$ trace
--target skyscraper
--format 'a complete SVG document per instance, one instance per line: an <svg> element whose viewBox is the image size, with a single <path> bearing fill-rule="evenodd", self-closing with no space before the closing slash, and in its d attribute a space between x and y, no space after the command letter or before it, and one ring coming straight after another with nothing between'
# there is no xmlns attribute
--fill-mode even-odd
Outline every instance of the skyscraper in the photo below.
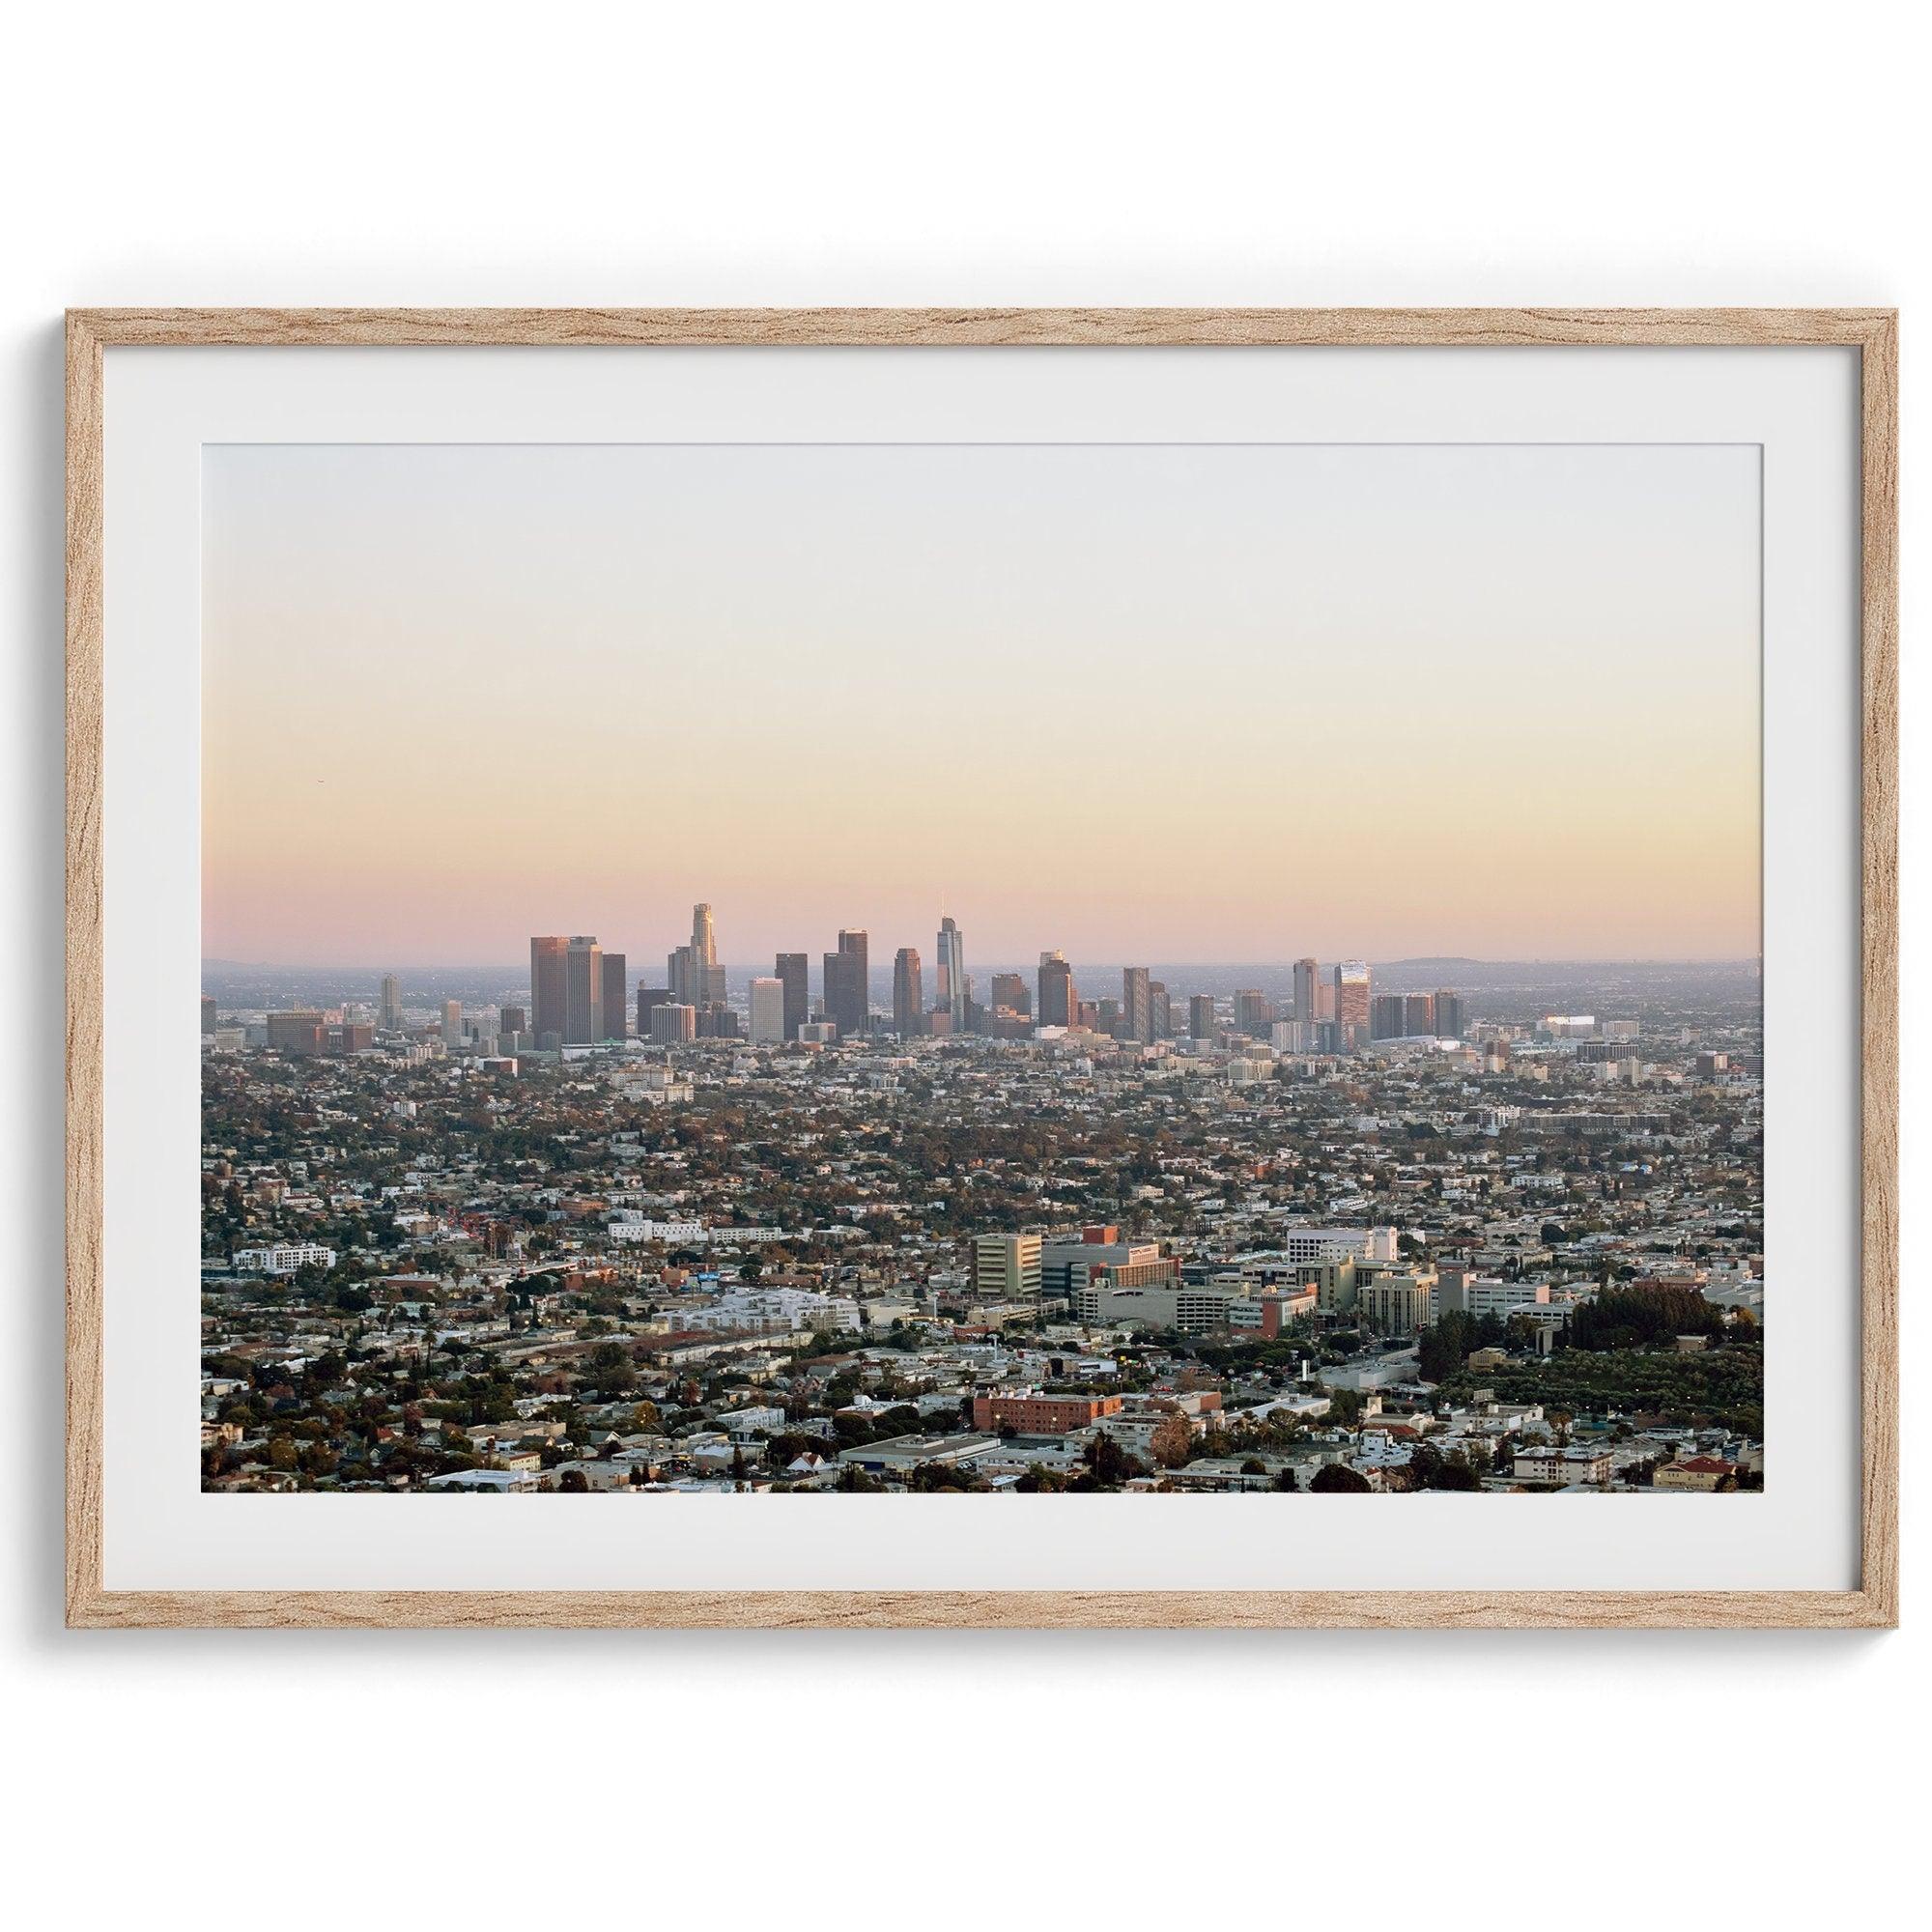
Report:
<svg viewBox="0 0 1932 1932"><path fill-rule="evenodd" d="M1320 1017L1318 988L1320 974L1319 961L1312 957L1304 957L1295 962L1293 970L1294 1019L1309 1022Z"/></svg>
<svg viewBox="0 0 1932 1932"><path fill-rule="evenodd" d="M994 1009L1006 1008L1014 1014L1031 1017L1033 1009L1033 996L1021 974L1002 973L992 976L990 990L991 1003Z"/></svg>
<svg viewBox="0 0 1932 1932"><path fill-rule="evenodd" d="M1040 953L1037 974L1037 1023L1041 1026L1069 1027L1077 1023L1078 996L1070 968L1060 950Z"/></svg>
<svg viewBox="0 0 1932 1932"><path fill-rule="evenodd" d="M800 952L783 952L776 955L775 974L783 985L783 1037L788 1041L798 1039L800 1028L809 1020L810 1012L808 954Z"/></svg>
<svg viewBox="0 0 1932 1932"><path fill-rule="evenodd" d="M711 905L702 901L693 907L693 933L691 948L696 969L694 989L700 1007L719 1007L725 1003L725 972L718 959Z"/></svg>
<svg viewBox="0 0 1932 1932"><path fill-rule="evenodd" d="M602 956L600 1001L600 1038L621 1040L628 1036L628 1004L626 996L627 956L620 952L605 952Z"/></svg>
<svg viewBox="0 0 1932 1932"><path fill-rule="evenodd" d="M1152 1039L1151 986L1150 968L1123 967L1120 1021L1121 1037L1131 1041L1147 1043Z"/></svg>
<svg viewBox="0 0 1932 1932"><path fill-rule="evenodd" d="M868 960L868 934L863 929L840 929L838 951L824 955L825 984L824 988L826 1016L837 1024L842 1039L862 1037L867 1030L869 996Z"/></svg>
<svg viewBox="0 0 1932 1932"><path fill-rule="evenodd" d="M200 999L200 1033L204 1036L212 1036L217 1030L217 1011L216 1001L213 996L202 995Z"/></svg>
<svg viewBox="0 0 1932 1932"><path fill-rule="evenodd" d="M1405 1036L1412 1037L1431 1036L1437 1032L1434 996L1427 994L1409 994L1405 997Z"/></svg>
<svg viewBox="0 0 1932 1932"><path fill-rule="evenodd" d="M1173 1031L1171 1004L1168 989L1164 981L1152 980L1149 985L1151 1032L1152 1039L1157 1041L1171 1039Z"/></svg>
<svg viewBox="0 0 1932 1932"><path fill-rule="evenodd" d="M560 1044L567 1036L567 1012L566 961L571 942L563 936L531 937L531 961L532 1027L539 1048L546 1047L546 1036L555 1037L550 1044Z"/></svg>
<svg viewBox="0 0 1932 1932"><path fill-rule="evenodd" d="M948 916L942 918L937 937L935 1003L949 1010L954 1033L964 1032L967 1021L968 983L963 954L963 938L953 919Z"/></svg>
<svg viewBox="0 0 1932 1932"><path fill-rule="evenodd" d="M753 977L750 982L750 1037L753 1043L781 1043L786 1038L785 983L778 977Z"/></svg>
<svg viewBox="0 0 1932 1932"><path fill-rule="evenodd" d="M923 1031L923 976L921 956L916 949L900 948L895 956L894 981L894 1029L903 1039ZM946 934L943 928L940 937L944 946Z"/></svg>
<svg viewBox="0 0 1932 1932"><path fill-rule="evenodd" d="M1333 970L1334 1018L1342 1026L1369 1026L1372 990L1370 966L1363 961L1345 961L1337 964Z"/></svg>
<svg viewBox="0 0 1932 1932"><path fill-rule="evenodd" d="M575 935L569 939L565 956L566 985L564 1044L594 1044L602 1037L602 951L595 936Z"/></svg>
<svg viewBox="0 0 1932 1932"><path fill-rule="evenodd" d="M393 974L384 974L381 983L380 1023L384 1031L398 1030L402 1023L399 979Z"/></svg>
<svg viewBox="0 0 1932 1932"><path fill-rule="evenodd" d="M1451 989L1438 989L1434 997L1435 1012L1435 1031L1441 1037L1461 1039L1463 1036L1466 1023L1463 1002L1460 993Z"/></svg>
<svg viewBox="0 0 1932 1932"><path fill-rule="evenodd" d="M442 1004L441 1035L444 1046L452 1050L461 1046L463 1039L462 1005L460 1001L447 1000Z"/></svg>
<svg viewBox="0 0 1932 1932"><path fill-rule="evenodd" d="M703 969L690 945L677 947L668 955L667 964L668 990L673 1003L695 1007L703 1003Z"/></svg>
<svg viewBox="0 0 1932 1932"><path fill-rule="evenodd" d="M668 988L639 986L636 997L636 1017L637 1035L639 1039L653 1038L652 1016L657 1008L671 1003L671 996Z"/></svg>
<svg viewBox="0 0 1932 1932"><path fill-rule="evenodd" d="M1378 1040L1403 1037L1406 1031L1406 999L1400 995L1376 995L1370 1002L1371 1037Z"/></svg>
<svg viewBox="0 0 1932 1932"><path fill-rule="evenodd" d="M1267 1038L1276 1016L1274 1006L1259 989L1241 989L1235 993L1233 1015L1236 1030L1256 1037Z"/></svg>
<svg viewBox="0 0 1932 1932"><path fill-rule="evenodd" d="M1215 1001L1211 995L1199 994L1189 997L1189 1035L1197 1040L1207 1040L1214 1037L1216 1031Z"/></svg>

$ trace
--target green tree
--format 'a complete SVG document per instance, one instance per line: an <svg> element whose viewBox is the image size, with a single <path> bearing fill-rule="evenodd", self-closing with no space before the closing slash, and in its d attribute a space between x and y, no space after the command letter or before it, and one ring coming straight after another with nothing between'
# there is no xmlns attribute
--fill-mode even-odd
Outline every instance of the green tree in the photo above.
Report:
<svg viewBox="0 0 1932 1932"><path fill-rule="evenodd" d="M1344 1463L1325 1463L1317 1472L1310 1485L1312 1493L1366 1493L1372 1490L1368 1479Z"/></svg>

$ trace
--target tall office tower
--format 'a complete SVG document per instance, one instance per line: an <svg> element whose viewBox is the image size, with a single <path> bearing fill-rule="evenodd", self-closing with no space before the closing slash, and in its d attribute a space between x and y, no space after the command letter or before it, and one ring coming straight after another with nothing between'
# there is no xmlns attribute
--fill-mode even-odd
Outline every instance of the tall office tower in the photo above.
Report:
<svg viewBox="0 0 1932 1932"><path fill-rule="evenodd" d="M204 1036L211 1036L216 1031L217 1023L216 1002L213 996L204 995L200 996L200 1033Z"/></svg>
<svg viewBox="0 0 1932 1932"><path fill-rule="evenodd" d="M839 1039L851 1039L863 1024L863 1002L856 955L840 951L822 954L822 1011L825 1021L835 1024Z"/></svg>
<svg viewBox="0 0 1932 1932"><path fill-rule="evenodd" d="M702 968L690 946L681 946L668 954L667 965L668 989L673 1003L695 1007L703 1003Z"/></svg>
<svg viewBox="0 0 1932 1932"><path fill-rule="evenodd" d="M566 961L571 942L563 936L532 937L530 944L531 959L532 1029L541 1047L547 1035L554 1035L559 1044L567 1036L567 985Z"/></svg>
<svg viewBox="0 0 1932 1932"><path fill-rule="evenodd" d="M638 989L636 999L637 1036L639 1039L652 1038L652 1014L657 1008L672 1003L669 988L647 987L640 985Z"/></svg>
<svg viewBox="0 0 1932 1932"><path fill-rule="evenodd" d="M936 1004L950 1011L953 1033L963 1032L966 1026L969 986L963 956L963 938L953 919L943 917L938 930L935 996Z"/></svg>
<svg viewBox="0 0 1932 1932"><path fill-rule="evenodd" d="M753 977L750 982L750 1037L753 1043L782 1043L786 1037L785 1013L785 983L777 977Z"/></svg>
<svg viewBox="0 0 1932 1932"><path fill-rule="evenodd" d="M1122 971L1122 989L1120 1012L1121 1037L1146 1044L1152 1039L1150 969L1143 967L1125 967Z"/></svg>
<svg viewBox="0 0 1932 1932"><path fill-rule="evenodd" d="M385 974L381 981L380 1023L384 1031L398 1030L402 1023L399 979L393 974Z"/></svg>
<svg viewBox="0 0 1932 1932"><path fill-rule="evenodd" d="M798 1039L800 1028L809 1021L810 1011L808 955L801 952L783 952L776 955L775 974L784 987L783 1017L783 1037L788 1041Z"/></svg>
<svg viewBox="0 0 1932 1932"><path fill-rule="evenodd" d="M1037 1306L1039 1301L1042 1276L1042 1236L1037 1234L993 1234L975 1236L972 1258L972 1292L976 1302L1016 1302Z"/></svg>
<svg viewBox="0 0 1932 1932"><path fill-rule="evenodd" d="M827 1016L838 1026L841 1039L863 1038L868 1028L869 1004L868 935L865 929L840 929L838 953L826 955L825 1000ZM836 959L839 962L836 970L830 962Z"/></svg>
<svg viewBox="0 0 1932 1932"><path fill-rule="evenodd" d="M1236 1030L1257 1037L1268 1037L1275 1016L1274 1004L1257 989L1242 989L1235 993L1233 1016Z"/></svg>
<svg viewBox="0 0 1932 1932"><path fill-rule="evenodd" d="M694 963L694 990L699 1007L720 1007L725 1004L725 973L718 958L711 905L699 902L693 907L693 935L690 949Z"/></svg>
<svg viewBox="0 0 1932 1932"><path fill-rule="evenodd" d="M622 1040L628 1037L628 1003L626 997L627 956L620 952L604 952L602 956L600 997L600 1038Z"/></svg>
<svg viewBox="0 0 1932 1932"><path fill-rule="evenodd" d="M1198 994L1190 997L1188 1006L1189 1017L1188 1025L1190 1037L1198 1040L1207 1040L1214 1037L1216 1031L1215 1000L1211 995Z"/></svg>
<svg viewBox="0 0 1932 1932"><path fill-rule="evenodd" d="M1003 1008L1017 1015L1031 1016L1033 1006L1032 992L1022 976L1014 973L1002 973L993 975L990 985L991 1006L996 1009Z"/></svg>
<svg viewBox="0 0 1932 1932"><path fill-rule="evenodd" d="M1404 1032L1406 1037L1417 1037L1434 1035L1437 1032L1434 997L1427 994L1411 994L1405 997L1405 1015Z"/></svg>
<svg viewBox="0 0 1932 1932"><path fill-rule="evenodd" d="M1466 1022L1463 1002L1460 993L1451 989L1438 989L1434 997L1435 1032L1445 1038L1463 1038Z"/></svg>
<svg viewBox="0 0 1932 1932"><path fill-rule="evenodd" d="M1371 968L1365 961L1345 961L1337 964L1333 972L1334 1007L1333 1018L1339 1025L1366 1027L1370 1021L1370 1004L1372 996Z"/></svg>
<svg viewBox="0 0 1932 1932"><path fill-rule="evenodd" d="M1170 998L1167 986L1162 981L1151 981L1149 987L1151 1038L1157 1041L1170 1039L1172 1036L1172 1014Z"/></svg>
<svg viewBox="0 0 1932 1932"><path fill-rule="evenodd" d="M603 985L601 948L594 936L575 935L569 939L565 957L566 979L566 1000L563 1035L564 1044L595 1044L603 1035L601 1011Z"/></svg>
<svg viewBox="0 0 1932 1932"><path fill-rule="evenodd" d="M1305 957L1296 961L1293 968L1293 986L1294 1017L1302 1022L1318 1019L1320 966L1314 957Z"/></svg>
<svg viewBox="0 0 1932 1932"><path fill-rule="evenodd" d="M894 1029L903 1039L923 1031L923 973L921 956L916 949L900 948L895 954L894 980Z"/></svg>
<svg viewBox="0 0 1932 1932"><path fill-rule="evenodd" d="M1070 967L1060 951L1041 952L1037 972L1037 1021L1040 1026L1069 1027L1077 1023L1079 1000Z"/></svg>
<svg viewBox="0 0 1932 1932"><path fill-rule="evenodd" d="M451 1049L459 1047L463 1041L462 1005L460 1001L447 1000L442 1004L441 1035L444 1045Z"/></svg>
<svg viewBox="0 0 1932 1932"><path fill-rule="evenodd" d="M652 1043L668 1045L688 1042L696 1037L696 1010L687 1004L667 1002L653 1007L650 1015Z"/></svg>
<svg viewBox="0 0 1932 1932"><path fill-rule="evenodd" d="M1370 1002L1371 1037L1378 1040L1403 1037L1406 1030L1406 999L1400 995L1377 995Z"/></svg>
<svg viewBox="0 0 1932 1932"><path fill-rule="evenodd" d="M498 1029L501 1034L512 1036L522 1036L527 1029L527 1013L523 1006L505 1005L500 1009Z"/></svg>

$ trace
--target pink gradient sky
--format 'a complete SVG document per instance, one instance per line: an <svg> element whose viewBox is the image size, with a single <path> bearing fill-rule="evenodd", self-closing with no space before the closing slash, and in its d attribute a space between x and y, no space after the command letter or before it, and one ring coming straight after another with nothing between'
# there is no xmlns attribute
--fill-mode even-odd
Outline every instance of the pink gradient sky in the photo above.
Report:
<svg viewBox="0 0 1932 1932"><path fill-rule="evenodd" d="M535 931L590 931L645 963L684 937L695 899L715 904L722 952L736 962L828 947L840 923L869 927L875 956L930 941L942 906L961 921L973 958L1241 959L1463 953L1491 957L1746 957L1758 952L1758 482L1756 450L1731 447L216 447L204 479L204 953L304 964L509 964Z"/></svg>

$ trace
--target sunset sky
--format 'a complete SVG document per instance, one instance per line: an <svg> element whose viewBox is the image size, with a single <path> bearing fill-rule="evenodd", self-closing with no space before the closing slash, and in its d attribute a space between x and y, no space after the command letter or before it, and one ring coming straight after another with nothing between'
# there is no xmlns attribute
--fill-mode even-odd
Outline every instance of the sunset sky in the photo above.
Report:
<svg viewBox="0 0 1932 1932"><path fill-rule="evenodd" d="M722 956L737 964L833 946L839 925L867 926L876 963L954 914L974 960L1245 960L1463 954L1492 958L1742 958L1758 952L1758 452L1747 446L213 446L204 468L203 952L210 957L307 965L514 965L533 932L590 932L646 968L688 934L693 900L713 902Z"/></svg>

